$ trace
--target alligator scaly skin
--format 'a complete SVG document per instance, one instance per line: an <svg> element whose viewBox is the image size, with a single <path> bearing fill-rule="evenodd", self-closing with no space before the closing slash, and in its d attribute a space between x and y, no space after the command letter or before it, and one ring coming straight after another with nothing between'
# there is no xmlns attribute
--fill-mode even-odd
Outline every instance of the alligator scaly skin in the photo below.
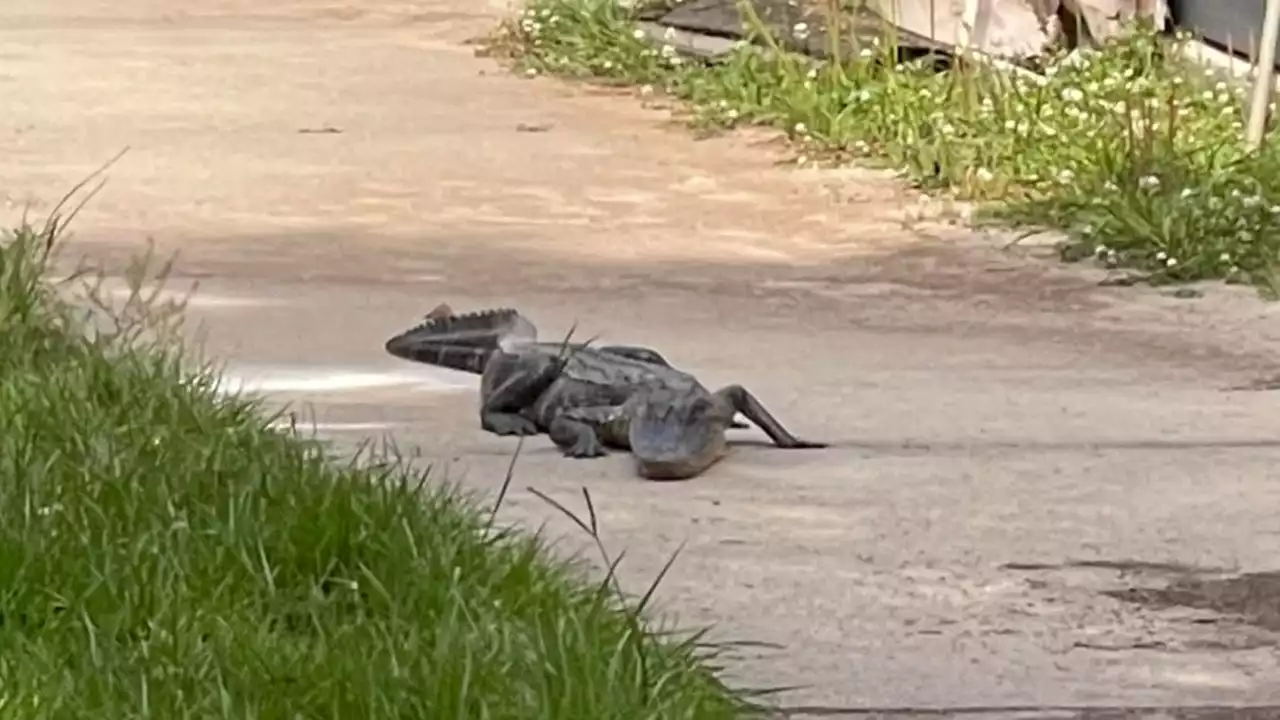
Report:
<svg viewBox="0 0 1280 720"><path fill-rule="evenodd" d="M690 374L671 366L660 354L648 348L536 342L534 325L507 308L462 316L444 316L438 308L436 317L387 341L387 350L400 358L481 374L481 427L498 435L547 434L568 457L589 458L606 455L606 447L630 451L642 478L670 480L690 478L706 470L727 453L726 429L744 426L733 419L738 412L762 428L779 447L793 449L826 447L791 435L745 388L733 384L712 393ZM486 336L482 328L487 322L493 330Z"/></svg>

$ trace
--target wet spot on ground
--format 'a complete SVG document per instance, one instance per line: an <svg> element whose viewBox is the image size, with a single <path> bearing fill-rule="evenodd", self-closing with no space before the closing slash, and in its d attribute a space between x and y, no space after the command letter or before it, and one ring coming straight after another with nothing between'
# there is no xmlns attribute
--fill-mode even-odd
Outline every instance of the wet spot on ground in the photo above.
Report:
<svg viewBox="0 0 1280 720"><path fill-rule="evenodd" d="M1280 571L1269 571L1224 578L1207 579L1192 577L1180 578L1161 588L1134 588L1105 592L1106 595L1129 602L1160 608L1179 606L1208 610L1227 616L1237 617L1246 622L1270 630L1280 632Z"/></svg>

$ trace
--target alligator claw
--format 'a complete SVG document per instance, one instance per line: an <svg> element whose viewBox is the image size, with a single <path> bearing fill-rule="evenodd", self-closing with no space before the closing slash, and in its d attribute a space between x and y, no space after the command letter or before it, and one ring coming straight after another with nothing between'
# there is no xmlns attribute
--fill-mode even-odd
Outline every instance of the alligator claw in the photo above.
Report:
<svg viewBox="0 0 1280 720"><path fill-rule="evenodd" d="M564 453L566 457L582 459L596 458L606 456L607 452L601 444L594 439L587 441L580 440L573 445L565 449Z"/></svg>

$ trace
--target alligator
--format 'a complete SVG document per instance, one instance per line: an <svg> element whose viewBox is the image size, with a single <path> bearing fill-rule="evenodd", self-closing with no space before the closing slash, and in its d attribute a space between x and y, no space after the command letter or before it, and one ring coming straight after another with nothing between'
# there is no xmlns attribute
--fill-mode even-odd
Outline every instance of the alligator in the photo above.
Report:
<svg viewBox="0 0 1280 720"><path fill-rule="evenodd" d="M631 452L639 476L652 480L687 480L705 471L728 454L726 429L744 426L734 420L738 412L762 429L778 447L788 449L825 448L827 444L803 440L789 433L746 388L733 384L715 391L708 390L694 376L671 365L656 351L641 346L537 342L535 326L513 309L506 308L456 315L444 304L427 315L423 323L389 339L384 348L395 357L481 375L481 427L491 433L507 436L528 436L545 432L568 458L594 458L606 455L609 448Z"/></svg>

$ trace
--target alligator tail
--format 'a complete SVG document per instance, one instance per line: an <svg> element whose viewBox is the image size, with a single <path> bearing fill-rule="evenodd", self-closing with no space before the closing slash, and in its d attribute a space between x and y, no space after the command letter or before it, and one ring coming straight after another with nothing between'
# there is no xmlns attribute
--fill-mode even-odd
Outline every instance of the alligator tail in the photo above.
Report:
<svg viewBox="0 0 1280 720"><path fill-rule="evenodd" d="M422 323L389 339L384 346L389 354L404 359L481 375L489 358L498 350L520 342L532 342L536 337L536 329L514 309L503 308L458 315L443 303L428 314Z"/></svg>
<svg viewBox="0 0 1280 720"><path fill-rule="evenodd" d="M391 355L407 360L479 375L483 373L490 357L501 350L495 345L491 347L480 347L461 345L404 342L399 337L390 339L386 344L386 349Z"/></svg>

